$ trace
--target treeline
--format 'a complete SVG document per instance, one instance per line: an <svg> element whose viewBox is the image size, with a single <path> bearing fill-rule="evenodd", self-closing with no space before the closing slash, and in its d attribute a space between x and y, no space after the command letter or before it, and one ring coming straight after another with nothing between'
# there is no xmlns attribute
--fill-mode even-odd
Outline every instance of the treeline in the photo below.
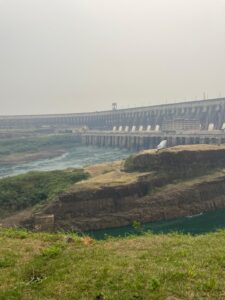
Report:
<svg viewBox="0 0 225 300"><path fill-rule="evenodd" d="M66 170L59 170L44 172L31 172L17 176L4 178L0 180L0 215L3 216L16 211L20 210L42 203L55 197L59 194L68 189L70 186L79 181L88 178L88 173L86 173L81 169L68 169Z"/></svg>

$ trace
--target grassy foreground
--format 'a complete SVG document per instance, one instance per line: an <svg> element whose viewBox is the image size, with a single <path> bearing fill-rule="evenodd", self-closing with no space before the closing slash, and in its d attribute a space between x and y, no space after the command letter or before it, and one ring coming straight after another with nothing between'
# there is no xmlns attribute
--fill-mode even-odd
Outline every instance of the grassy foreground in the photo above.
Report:
<svg viewBox="0 0 225 300"><path fill-rule="evenodd" d="M160 235L146 234L142 236L117 239L110 239L103 241L94 241L87 237L81 238L71 234L72 241L68 242L65 235L61 234L33 233L11 229L6 230L0 229L0 299L119 299L165 299L169 300L188 299L225 299L225 231L204 235L194 236L176 234Z"/></svg>

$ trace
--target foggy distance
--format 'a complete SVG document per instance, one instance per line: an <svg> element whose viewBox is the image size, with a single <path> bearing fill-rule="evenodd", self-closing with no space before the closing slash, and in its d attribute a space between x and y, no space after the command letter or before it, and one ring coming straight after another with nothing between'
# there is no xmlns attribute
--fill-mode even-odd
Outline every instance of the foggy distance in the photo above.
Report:
<svg viewBox="0 0 225 300"><path fill-rule="evenodd" d="M68 0L64 1L60 0L0 0L0 105L0 115L27 114L68 113L111 109L111 102L118 102L118 108L178 102L199 99L220 97L225 95L224 81L225 77L225 0L170 0L144 0L140 1L132 0Z"/></svg>

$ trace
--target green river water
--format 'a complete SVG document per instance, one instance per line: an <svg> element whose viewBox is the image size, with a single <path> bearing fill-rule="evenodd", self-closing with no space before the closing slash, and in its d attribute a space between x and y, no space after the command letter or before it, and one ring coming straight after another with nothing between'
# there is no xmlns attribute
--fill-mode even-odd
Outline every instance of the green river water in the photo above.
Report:
<svg viewBox="0 0 225 300"><path fill-rule="evenodd" d="M221 229L225 229L225 209L221 209L215 211L204 213L197 215L180 218L175 219L171 220L154 222L153 223L141 224L141 226L137 228L131 225L129 226L102 230L92 231L86 232L91 236L97 239L104 239L110 236L117 237L124 237L130 235L140 235L145 232L150 231L154 233L164 233L177 232L187 234L201 234L214 231Z"/></svg>

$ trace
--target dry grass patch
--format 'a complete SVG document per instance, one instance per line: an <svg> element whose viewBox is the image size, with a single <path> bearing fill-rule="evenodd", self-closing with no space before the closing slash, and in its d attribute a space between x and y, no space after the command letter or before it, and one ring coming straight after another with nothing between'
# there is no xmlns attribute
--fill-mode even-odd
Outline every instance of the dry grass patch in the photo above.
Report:
<svg viewBox="0 0 225 300"><path fill-rule="evenodd" d="M140 177L140 173L125 173L121 171L110 171L110 172L92 177L88 180L82 181L74 185L70 190L70 191L74 191L82 189L87 189L98 188L105 187L103 186L111 187L119 185L124 185L132 183L136 181Z"/></svg>
<svg viewBox="0 0 225 300"><path fill-rule="evenodd" d="M123 168L124 162L125 161L112 161L114 162L110 162L93 165L85 167L84 170L89 173L92 177L97 176L102 174L106 174L106 173L114 171L119 171Z"/></svg>

